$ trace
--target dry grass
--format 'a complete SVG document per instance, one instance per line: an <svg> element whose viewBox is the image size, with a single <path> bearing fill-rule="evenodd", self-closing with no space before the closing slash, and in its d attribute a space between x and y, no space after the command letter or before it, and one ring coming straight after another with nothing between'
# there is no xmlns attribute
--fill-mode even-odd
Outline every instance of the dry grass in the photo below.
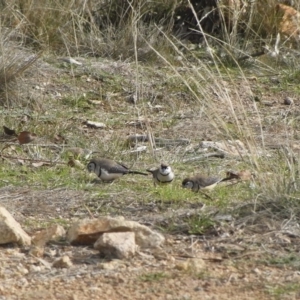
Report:
<svg viewBox="0 0 300 300"><path fill-rule="evenodd" d="M120 63L113 75L105 73L97 75L100 66L78 67L71 67L70 73L74 84L78 76L91 77L104 82L100 91L94 90L88 97L99 94L107 110L104 121L112 128L123 126L124 118L111 118L110 112L115 109L111 96L118 102L123 96L134 95L138 100L138 105L128 111L127 104L121 105L122 109L133 115L133 119L151 119L153 115L147 104L146 98L152 107L162 103L166 105L169 116L155 125L146 122L141 126L142 131L154 136L159 134L161 129L176 125L177 111L190 106L201 115L204 121L194 126L207 126L207 132L213 132L213 139L232 140L240 140L245 146L248 155L241 154L240 158L245 166L256 172L260 199L281 198L286 199L290 193L297 193L298 163L292 148L294 141L290 132L297 130L296 119L274 119L280 128L281 140L286 144L287 150L270 156L266 146L273 141L269 132L264 130L267 121L265 115L256 99L261 97L260 91L255 90L256 76L275 76L279 71L264 61L250 61L247 67L242 67L237 58L248 53L247 39L242 40L238 33L244 21L246 37L257 39L260 31L253 32L260 20L262 5L246 7L246 3L239 7L218 6L223 26L222 41L204 32L201 24L202 20L190 1L187 2L199 26L198 31L203 37L203 44L198 49L170 35L174 15L179 4L167 1L157 6L147 2L106 2L100 7L92 2L82 7L80 0L62 4L58 0L44 5L28 0L5 5L1 18L2 24L17 27L18 31L6 30L2 36L1 47L2 51L1 82L2 104L15 104L17 99L23 98L20 93L16 96L15 86L19 75L34 63L39 55L30 55L22 48L23 44L58 53L78 54L83 53L93 56L107 56L124 60L128 59L136 63L127 70L126 63ZM123 146L123 139L117 134L109 134L102 137L110 141L109 145L91 141L89 136L73 139L74 146L89 144L93 148L116 157ZM87 98L79 89L63 98L63 103L73 106L86 119L84 108L87 104ZM165 152L154 154L156 145L151 144L153 160L159 161L164 158L171 162L175 162L186 154L179 151L169 154ZM54 135L68 130L73 125L69 122L65 122L55 129L38 128L37 133ZM155 73L154 78L152 67L159 60L164 69ZM274 6L274 1L267 1L263 9L267 11ZM185 135L195 138L195 134L186 130ZM139 133L139 128L133 127L130 133ZM40 121L38 117L32 127L38 126ZM157 84L166 84L165 91ZM88 113L88 117L97 118L97 115ZM250 14L245 14L245 8L250 8ZM186 97L184 104L180 99L182 95ZM145 68L141 61L145 61L149 69ZM266 21L275 24L272 18ZM274 164L275 159L279 159L279 163Z"/></svg>
<svg viewBox="0 0 300 300"><path fill-rule="evenodd" d="M101 8L98 1L83 2L77 1L67 2L51 1L44 5L32 0L7 2L0 14L2 27L0 72L1 114L0 124L19 132L24 130L33 132L38 136L32 144L20 145L3 134L1 140L0 186L3 194L0 200L29 231L53 222L67 226L70 218L96 217L104 215L121 215L159 229L165 233L193 239L192 235L201 235L206 253L225 253L229 259L235 250L242 258L245 251L254 249L267 264L285 264L285 246L293 253L297 251L290 239L298 240L299 204L299 112L298 64L296 53L280 47L280 56L275 59L267 55L261 57L239 60L265 44L259 29L261 6L251 6L248 15L240 8L232 11L220 6L222 30L219 36L207 34L200 25L195 31L204 37L199 45L180 38L171 30L179 1L162 1L158 3L146 1L103 1ZM137 170L144 170L164 161L171 164L177 176L171 186L153 188L151 177L127 176L112 184L94 183L84 169L69 166L70 154L84 165L89 158L74 152L75 147L122 162ZM253 181L219 186L207 197L184 190L180 186L183 178L194 173L223 176L229 170L249 169L256 175ZM203 141L221 142L232 147L240 145L238 153L226 152L224 159L205 155L218 150L201 147ZM134 134L144 134L150 137L149 142L128 143L127 137ZM155 269L143 277L144 281L165 280ZM76 56L79 65L56 59L58 55ZM102 122L106 127L98 129L87 126L86 120ZM295 99L292 105L283 105L283 99L288 96ZM184 245L181 253L195 246L189 239ZM282 295L287 291L271 286L269 291ZM195 23L201 24L199 12L194 9ZM270 0L265 2L265 10L276 3ZM185 138L190 143L176 144L175 141ZM276 251L276 257L270 257L275 245L279 245ZM41 48L44 54L40 57L33 53ZM274 26L272 16L268 20L271 30ZM146 147L146 151L136 151L140 145ZM251 258L251 268L259 262ZM241 28L247 38L241 39ZM228 27L228 15L233 15ZM36 96L27 98L33 91ZM261 284L260 292L267 287ZM32 105L33 99L40 100ZM271 37L268 43L274 44ZM230 281L225 273L226 282Z"/></svg>
<svg viewBox="0 0 300 300"><path fill-rule="evenodd" d="M20 99L21 89L16 87L20 87L21 79L20 79L25 71L31 67L38 59L42 54L33 54L23 46L21 42L15 42L14 40L18 36L16 31L8 29L1 28L0 55L0 105L10 106L16 104L25 103L24 99Z"/></svg>
<svg viewBox="0 0 300 300"><path fill-rule="evenodd" d="M216 39L213 35L204 37L205 40L213 40L215 45L220 44L224 52L236 58L253 52L262 44L261 39L266 33L276 35L274 30L277 23L274 11L276 0L270 0L258 4L241 0L241 6L235 5L229 6L224 3L220 2L217 8L212 5L199 10L197 1L162 1L158 2L140 1L103 1L101 4L97 1L84 2L76 0L66 3L56 0L42 4L35 0L23 0L21 1L10 1L4 4L0 17L2 26L12 27L19 31L25 43L38 49L54 51L61 54L100 56L106 56L122 60L135 57L133 44L137 46L141 60L149 60L149 56L153 55L146 44L145 40L162 53L167 54L172 48L169 43L165 41L161 31L170 35L185 36L183 27L187 25L192 27L196 36L203 37L203 28L219 27L219 34ZM205 22L206 17L210 18L215 24L207 26ZM186 14L190 15L187 21L185 21ZM214 18L218 13L220 18ZM241 30L243 35L241 40Z"/></svg>

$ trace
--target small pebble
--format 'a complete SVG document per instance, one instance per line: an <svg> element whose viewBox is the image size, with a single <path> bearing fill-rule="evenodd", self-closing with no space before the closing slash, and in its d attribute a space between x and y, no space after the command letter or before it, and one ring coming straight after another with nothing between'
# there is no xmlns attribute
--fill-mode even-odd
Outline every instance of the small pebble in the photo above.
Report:
<svg viewBox="0 0 300 300"><path fill-rule="evenodd" d="M284 104L287 105L292 105L294 102L292 98L288 97L287 96L284 100Z"/></svg>

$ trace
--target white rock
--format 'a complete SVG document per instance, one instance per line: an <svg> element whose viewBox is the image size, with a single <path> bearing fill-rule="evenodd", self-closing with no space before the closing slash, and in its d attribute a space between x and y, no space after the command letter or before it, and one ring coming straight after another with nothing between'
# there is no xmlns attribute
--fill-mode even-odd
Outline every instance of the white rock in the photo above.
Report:
<svg viewBox="0 0 300 300"><path fill-rule="evenodd" d="M109 256L114 257L121 259L128 258L134 256L137 247L135 243L135 232L108 232L110 233L105 233L99 237L99 239L94 243L94 248L98 250L102 253Z"/></svg>
<svg viewBox="0 0 300 300"><path fill-rule="evenodd" d="M98 122L86 120L88 121L84 122L85 125L89 127L95 128L97 129L106 128L106 124L102 123L103 122Z"/></svg>
<svg viewBox="0 0 300 300"><path fill-rule="evenodd" d="M37 266L39 265L35 266L37 265L31 265L29 269L31 271L29 272L36 273L43 271L45 268L44 266Z"/></svg>
<svg viewBox="0 0 300 300"><path fill-rule="evenodd" d="M159 233L152 230L146 226L139 224L138 222L125 220L123 217L114 218L110 217L104 217L97 219L86 219L78 221L72 224L67 233L67 239L70 243L75 244L82 244L89 245L94 243L103 233L108 232L125 232L130 231L135 233L135 243L142 248L155 248L160 246L164 243L165 239L163 235Z"/></svg>
<svg viewBox="0 0 300 300"><path fill-rule="evenodd" d="M30 245L31 243L31 239L28 235L21 227L21 226L11 215L4 207L0 207L0 244L14 243L15 242L19 244L20 245Z"/></svg>
<svg viewBox="0 0 300 300"><path fill-rule="evenodd" d="M23 275L25 275L29 273L28 269L26 268L22 265L18 265L17 268L17 270Z"/></svg>

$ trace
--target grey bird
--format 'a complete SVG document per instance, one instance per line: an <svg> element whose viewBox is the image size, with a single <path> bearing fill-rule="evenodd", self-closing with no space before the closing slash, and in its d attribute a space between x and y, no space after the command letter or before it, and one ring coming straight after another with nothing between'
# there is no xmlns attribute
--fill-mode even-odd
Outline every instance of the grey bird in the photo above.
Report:
<svg viewBox="0 0 300 300"><path fill-rule="evenodd" d="M126 174L138 174L148 176L148 174L142 172L130 170L129 168L122 164L109 159L101 158L97 159L92 159L87 165L87 169L89 172L93 172L103 181L110 182L115 180Z"/></svg>
<svg viewBox="0 0 300 300"><path fill-rule="evenodd" d="M225 181L233 179L228 177L221 179L217 177L208 177L201 175L195 175L197 176L185 178L182 183L182 187L190 189L194 192L198 192L200 190L211 190L216 187L218 183Z"/></svg>
<svg viewBox="0 0 300 300"><path fill-rule="evenodd" d="M175 176L170 166L167 165L163 163L160 164L159 168L153 170L149 169L146 171L152 173L154 185L156 186L156 184L163 184L172 182Z"/></svg>

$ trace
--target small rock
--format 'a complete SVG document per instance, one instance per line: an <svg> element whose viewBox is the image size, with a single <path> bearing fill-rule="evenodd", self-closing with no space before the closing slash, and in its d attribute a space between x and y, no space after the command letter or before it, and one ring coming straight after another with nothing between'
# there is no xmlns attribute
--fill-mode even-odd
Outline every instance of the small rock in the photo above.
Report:
<svg viewBox="0 0 300 300"><path fill-rule="evenodd" d="M105 270L112 270L122 268L124 268L124 265L120 263L123 261L117 259L113 259L115 260L112 260L108 262L101 263L99 264L99 268Z"/></svg>
<svg viewBox="0 0 300 300"><path fill-rule="evenodd" d="M68 268L72 266L73 264L69 257L70 256L64 255L66 256L63 256L57 259L53 262L52 266L56 268Z"/></svg>
<svg viewBox="0 0 300 300"><path fill-rule="evenodd" d="M202 272L205 267L205 261L203 259L199 258L192 258L190 259L189 260L189 264L190 268L193 272L198 273Z"/></svg>
<svg viewBox="0 0 300 300"><path fill-rule="evenodd" d="M102 253L109 256L114 257L121 259L128 258L134 256L136 251L135 236L134 232L112 232L108 233L105 233L101 236L99 238L94 244L94 248L98 250Z"/></svg>
<svg viewBox="0 0 300 300"><path fill-rule="evenodd" d="M75 244L90 245L96 242L96 241L103 233L108 232L135 232L135 243L142 248L154 248L159 247L163 244L165 240L164 236L159 233L152 230L146 226L142 225L137 222L125 220L123 217L114 218L110 217L104 217L97 219L84 219L76 222L71 225L67 233L67 239L71 244Z"/></svg>
<svg viewBox="0 0 300 300"><path fill-rule="evenodd" d="M185 261L178 261L180 262L176 263L175 268L178 270L183 271L187 271L188 269L188 263L185 259Z"/></svg>
<svg viewBox="0 0 300 300"><path fill-rule="evenodd" d="M37 232L33 235L32 239L32 243L36 246L40 247L44 247L48 241L56 241L60 239L65 238L66 233L64 228L60 225L55 224L55 225Z"/></svg>
<svg viewBox="0 0 300 300"><path fill-rule="evenodd" d="M18 265L17 268L19 272L23 275L25 275L29 273L28 269L26 268L22 265Z"/></svg>
<svg viewBox="0 0 300 300"><path fill-rule="evenodd" d="M287 105L291 105L295 102L294 101L293 99L289 97L285 97L284 100L284 104Z"/></svg>
<svg viewBox="0 0 300 300"><path fill-rule="evenodd" d="M22 288L26 287L29 283L27 279L24 277L21 278L14 283L19 287L23 287Z"/></svg>
<svg viewBox="0 0 300 300"><path fill-rule="evenodd" d="M56 224L50 227L37 232L33 235L32 240L32 245L30 250L30 254L36 257L42 257L44 254L44 247L48 241L55 241L65 237L66 233L64 229L61 225Z"/></svg>
<svg viewBox="0 0 300 300"><path fill-rule="evenodd" d="M205 261L199 258L192 258L190 259L186 259L188 260L178 262L175 266L176 269L184 271L190 271L194 273L200 273L205 267Z"/></svg>
<svg viewBox="0 0 300 300"><path fill-rule="evenodd" d="M44 254L44 247L40 247L38 246L32 245L29 252L30 254L36 257L42 257Z"/></svg>
<svg viewBox="0 0 300 300"><path fill-rule="evenodd" d="M256 267L253 271L255 274L260 275L261 275L261 271L257 268Z"/></svg>
<svg viewBox="0 0 300 300"><path fill-rule="evenodd" d="M44 266L32 265L31 265L29 269L31 271L29 272L36 273L41 272L41 271L45 269L45 268Z"/></svg>
<svg viewBox="0 0 300 300"><path fill-rule="evenodd" d="M4 207L0 207L0 244L14 243L15 242L23 246L32 244L31 243L31 239L27 234L21 227L21 226L11 215Z"/></svg>

